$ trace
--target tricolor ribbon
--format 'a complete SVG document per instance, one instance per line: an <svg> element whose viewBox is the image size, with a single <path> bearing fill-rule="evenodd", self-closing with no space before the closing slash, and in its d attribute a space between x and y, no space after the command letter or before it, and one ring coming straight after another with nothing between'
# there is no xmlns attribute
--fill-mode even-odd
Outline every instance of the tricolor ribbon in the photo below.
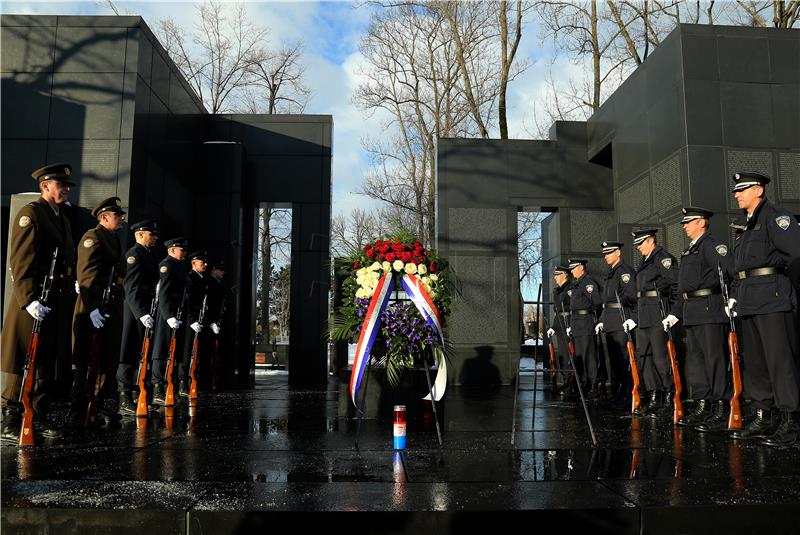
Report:
<svg viewBox="0 0 800 535"><path fill-rule="evenodd" d="M401 280L401 283L405 292L416 306L426 323L431 326L438 336L441 344L441 349L444 350L444 337L441 317L438 309L422 284L419 276L406 274ZM432 389L434 400L439 401L443 396L447 380L447 375L445 359L443 355L440 359L437 375ZM423 399L429 400L431 396L428 394Z"/></svg>
<svg viewBox="0 0 800 535"><path fill-rule="evenodd" d="M362 380L365 367L369 359L373 344L379 331L380 317L388 304L394 285L394 280L391 272L384 275L379 281L368 307L357 345L352 370L350 384L350 392L353 403L357 406L356 396Z"/></svg>

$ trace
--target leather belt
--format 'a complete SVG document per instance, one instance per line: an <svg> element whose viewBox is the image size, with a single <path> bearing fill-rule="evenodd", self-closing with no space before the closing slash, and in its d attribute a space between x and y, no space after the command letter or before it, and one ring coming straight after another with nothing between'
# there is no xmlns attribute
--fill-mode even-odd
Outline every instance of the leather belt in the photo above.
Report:
<svg viewBox="0 0 800 535"><path fill-rule="evenodd" d="M591 313L591 309L575 309L577 310L572 310L571 313L575 315L588 315Z"/></svg>
<svg viewBox="0 0 800 535"><path fill-rule="evenodd" d="M637 298L646 297L659 297L659 292L655 290L651 290L642 292L641 291L637 292Z"/></svg>
<svg viewBox="0 0 800 535"><path fill-rule="evenodd" d="M721 289L718 287L714 288L710 288L702 289L694 291L686 292L682 294L684 300L696 297L705 297L705 296L721 294Z"/></svg>
<svg viewBox="0 0 800 535"><path fill-rule="evenodd" d="M620 304L615 302L610 302L612 303L605 303L603 306L604 309L608 308L609 309L617 309L621 308Z"/></svg>
<svg viewBox="0 0 800 535"><path fill-rule="evenodd" d="M783 274L783 270L781 268L773 267L761 267L738 272L738 278L741 280L752 277L766 276L771 275L779 274Z"/></svg>

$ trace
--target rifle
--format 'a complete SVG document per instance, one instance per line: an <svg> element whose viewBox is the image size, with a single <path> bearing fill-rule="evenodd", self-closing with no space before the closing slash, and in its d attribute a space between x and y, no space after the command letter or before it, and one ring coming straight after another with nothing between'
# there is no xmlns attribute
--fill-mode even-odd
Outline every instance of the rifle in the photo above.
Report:
<svg viewBox="0 0 800 535"><path fill-rule="evenodd" d="M153 331L152 327L146 327L145 329L141 352L139 369L137 375L138 379L139 393L137 403L136 417L146 418L148 414L146 379L148 363L151 347L151 342ZM156 286L154 297L151 302L150 315L154 322L156 317L158 302L158 297L160 286L160 280Z"/></svg>
<svg viewBox="0 0 800 535"><path fill-rule="evenodd" d="M103 339L100 329L94 329L91 342L90 359L85 388L85 392L88 400L87 405L85 421L85 426L88 427L94 425L96 421L97 407L97 385L99 373L101 355L103 347ZM107 284L103 291L101 302L99 309L100 313L104 315L107 306L109 302L115 273L115 267L112 267Z"/></svg>
<svg viewBox="0 0 800 535"><path fill-rule="evenodd" d="M667 351L672 373L675 390L673 398L674 407L673 418L673 423L676 424L683 419L684 413L681 399L682 387L678 365L676 350L671 329L667 329ZM664 306L663 302L659 293L658 302L662 321L666 318ZM658 292L657 286L654 282L655 291Z"/></svg>
<svg viewBox="0 0 800 535"><path fill-rule="evenodd" d="M190 368L190 372L191 382L189 398L192 399L196 399L198 387L197 382L196 371L199 346L199 333L195 331L191 355ZM206 293L203 300L198 319L198 323L202 325L206 309L207 298L208 294Z"/></svg>
<svg viewBox="0 0 800 535"><path fill-rule="evenodd" d="M728 422L728 429L741 429L743 424L739 398L743 390L740 367L739 347L734 318L731 313L729 317L730 329L728 336L728 345L730 358L733 388L733 394L729 404L730 408L730 412ZM718 272L720 280L723 302L723 306L727 306L729 299L728 289L724 279L724 275L720 265L718 263Z"/></svg>
<svg viewBox="0 0 800 535"><path fill-rule="evenodd" d="M177 329L172 329L172 333L169 344L168 361L166 373L167 387L165 398L165 406L175 406L173 375L174 365L174 360L177 342ZM184 303L187 291L186 286L184 288L181 300L176 316L176 320L181 321Z"/></svg>
<svg viewBox="0 0 800 535"><path fill-rule="evenodd" d="M626 337L627 337L626 346L629 359L629 363L633 381L631 413L640 407L640 395L639 393L640 379L636 362L634 346L631 333L625 329ZM615 290L616 299L619 306L621 318L624 325L627 320L624 309L621 303L619 293Z"/></svg>
<svg viewBox="0 0 800 535"><path fill-rule="evenodd" d="M550 357L550 364L552 381L554 389L557 385L557 377L558 373L557 370L556 357L554 345L552 341L552 338L548 336L549 353ZM544 326L545 332L549 331L549 323L545 314L543 316Z"/></svg>
<svg viewBox="0 0 800 535"><path fill-rule="evenodd" d="M34 425L33 421L34 411L32 403L33 392L36 375L36 363L39 346L39 342L42 320L34 319L31 335L28 346L22 380L22 384L19 396L19 400L23 406L23 416L19 438L18 446L34 446ZM58 246L53 252L49 273L44 278L39 299L40 304L45 304L48 300L53 283L58 251Z"/></svg>

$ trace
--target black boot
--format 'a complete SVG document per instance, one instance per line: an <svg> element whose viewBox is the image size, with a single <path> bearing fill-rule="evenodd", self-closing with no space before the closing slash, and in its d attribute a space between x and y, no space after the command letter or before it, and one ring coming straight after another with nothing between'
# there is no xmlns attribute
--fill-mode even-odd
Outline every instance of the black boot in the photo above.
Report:
<svg viewBox="0 0 800 535"><path fill-rule="evenodd" d="M667 422L665 421L673 422L674 413L673 400L674 393L670 392L664 392L661 406L658 409L653 417L662 422Z"/></svg>
<svg viewBox="0 0 800 535"><path fill-rule="evenodd" d="M660 409L661 409L664 403L665 393L661 391L654 391L651 395L651 400L644 412L643 416L650 418L656 418Z"/></svg>
<svg viewBox="0 0 800 535"><path fill-rule="evenodd" d="M179 381L178 394L179 396L187 398L189 397L189 391L188 389L186 380L182 379Z"/></svg>
<svg viewBox="0 0 800 535"><path fill-rule="evenodd" d="M0 442L3 445L17 445L19 441L19 435L21 428L22 420L22 416L19 410L10 408L5 408L2 412L2 425L0 428Z"/></svg>
<svg viewBox="0 0 800 535"><path fill-rule="evenodd" d="M795 417L791 411L782 411L781 416L781 421L775 433L763 439L761 443L768 446L779 447L792 446L797 442L800 429L798 429L798 420L796 415Z"/></svg>
<svg viewBox="0 0 800 535"><path fill-rule="evenodd" d="M165 405L165 395L164 386L160 383L154 383L152 387L152 403L155 405Z"/></svg>
<svg viewBox="0 0 800 535"><path fill-rule="evenodd" d="M678 422L678 425L689 427L702 423L710 414L709 409L712 405L708 400L702 399L697 401L692 411L688 414L686 414L682 420Z"/></svg>
<svg viewBox="0 0 800 535"><path fill-rule="evenodd" d="M136 407L131 400L131 396L130 392L124 391L119 392L118 413L121 415L136 415Z"/></svg>
<svg viewBox="0 0 800 535"><path fill-rule="evenodd" d="M774 433L777 428L777 424L771 410L769 409L756 409L754 419L746 426L740 430L736 430L731 433L731 437L735 439L741 440L765 437Z"/></svg>
<svg viewBox="0 0 800 535"><path fill-rule="evenodd" d="M658 405L658 391L654 390L649 393L649 399L641 399L639 409L634 413L640 416L645 416L652 406Z"/></svg>
<svg viewBox="0 0 800 535"><path fill-rule="evenodd" d="M727 429L727 418L725 412L725 404L724 400L718 400L713 403L711 416L706 419L702 422L694 426L694 429L700 432L721 432Z"/></svg>

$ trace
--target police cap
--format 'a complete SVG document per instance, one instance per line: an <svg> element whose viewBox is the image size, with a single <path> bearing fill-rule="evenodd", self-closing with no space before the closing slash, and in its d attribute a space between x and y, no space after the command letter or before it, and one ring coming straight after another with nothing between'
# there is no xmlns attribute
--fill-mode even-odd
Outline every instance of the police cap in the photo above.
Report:
<svg viewBox="0 0 800 535"><path fill-rule="evenodd" d="M624 246L624 242L614 241L605 241L601 243L603 255L608 254L618 249L620 249Z"/></svg>
<svg viewBox="0 0 800 535"><path fill-rule="evenodd" d="M759 185L762 186L766 186L771 180L770 178L762 174L753 172L741 172L733 174L732 178L734 182L733 192L741 191L750 187Z"/></svg>
<svg viewBox="0 0 800 535"><path fill-rule="evenodd" d="M168 249L173 247L177 247L185 249L189 248L188 247L188 240L183 237L178 237L171 239L164 242L165 247Z"/></svg>
<svg viewBox="0 0 800 535"><path fill-rule="evenodd" d="M119 197L109 197L98 204L92 211L92 217L98 218L101 213L108 212L112 212L124 215L126 212L122 209L121 205L121 201Z"/></svg>
<svg viewBox="0 0 800 535"><path fill-rule="evenodd" d="M659 229L653 228L643 228L641 229L634 229L631 233L633 240L633 245L637 246L644 242L647 238L651 237L655 237Z"/></svg>
<svg viewBox="0 0 800 535"><path fill-rule="evenodd" d="M569 274L569 267L560 265L558 265L554 268L553 273L555 275L565 275Z"/></svg>
<svg viewBox="0 0 800 535"><path fill-rule="evenodd" d="M714 214L712 211L704 208L696 207L682 207L683 218L681 220L681 225L697 219L710 219Z"/></svg>
<svg viewBox="0 0 800 535"><path fill-rule="evenodd" d="M192 260L200 260L206 262L207 260L207 251L203 250L199 250L193 252L189 254L189 259Z"/></svg>
<svg viewBox="0 0 800 535"><path fill-rule="evenodd" d="M130 225L130 229L134 232L143 231L149 231L153 233L158 234L158 229L157 220L153 219L147 219L138 222L134 224Z"/></svg>
<svg viewBox="0 0 800 535"><path fill-rule="evenodd" d="M569 260L568 258L568 268L571 270L576 268L579 266L584 266L588 263L588 259L574 259L570 258Z"/></svg>
<svg viewBox="0 0 800 535"><path fill-rule="evenodd" d="M68 185L76 185L71 179L72 168L70 164L64 163L48 164L33 171L31 176L38 184L46 180L57 180Z"/></svg>

